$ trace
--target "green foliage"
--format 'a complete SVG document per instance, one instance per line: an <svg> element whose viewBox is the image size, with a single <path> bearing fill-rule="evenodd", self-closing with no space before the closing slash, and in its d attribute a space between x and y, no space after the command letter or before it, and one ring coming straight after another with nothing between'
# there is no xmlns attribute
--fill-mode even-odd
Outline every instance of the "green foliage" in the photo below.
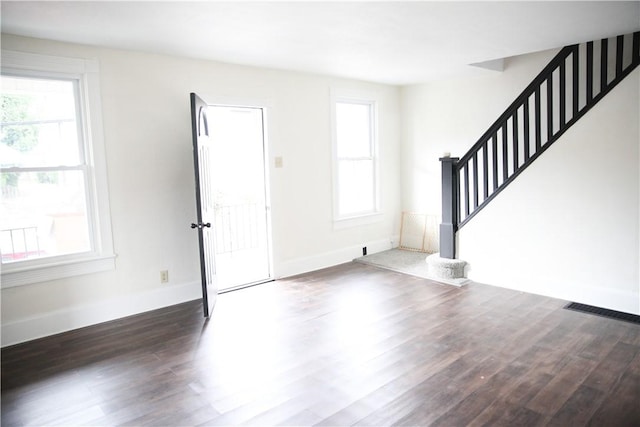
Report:
<svg viewBox="0 0 640 427"><path fill-rule="evenodd" d="M38 182L42 184L57 184L59 180L58 177L59 176L57 172L38 172L37 174Z"/></svg>
<svg viewBox="0 0 640 427"><path fill-rule="evenodd" d="M2 188L11 186L12 187L17 187L19 177L19 173L12 172L10 173L2 173L0 177L0 184Z"/></svg>
<svg viewBox="0 0 640 427"><path fill-rule="evenodd" d="M22 152L29 151L38 144L38 128L34 125L8 124L9 123L17 123L29 120L29 107L31 100L29 96L24 95L6 94L2 94L1 99L1 113L2 129L0 142L7 146Z"/></svg>
<svg viewBox="0 0 640 427"><path fill-rule="evenodd" d="M38 128L33 125L9 124L12 123L18 123L29 120L29 107L31 103L30 97L25 95L5 94L1 94L1 118L2 126L0 134L0 143L21 152L26 152L34 148L38 143ZM10 187L17 187L19 178L19 173L11 172L13 173L3 173L1 178L0 183L3 188Z"/></svg>

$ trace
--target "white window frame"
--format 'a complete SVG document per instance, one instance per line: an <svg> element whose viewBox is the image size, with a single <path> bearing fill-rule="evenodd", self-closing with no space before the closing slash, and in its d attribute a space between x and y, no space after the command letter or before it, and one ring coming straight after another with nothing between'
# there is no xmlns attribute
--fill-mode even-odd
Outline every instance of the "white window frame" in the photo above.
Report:
<svg viewBox="0 0 640 427"><path fill-rule="evenodd" d="M108 189L106 161L103 132L100 92L99 67L97 60L53 56L2 50L1 65L2 74L20 77L67 79L76 81L79 92L78 106L82 132L87 199L87 209L91 246L90 251L77 254L70 254L3 264L1 275L1 289L115 269L115 256L113 248Z"/></svg>
<svg viewBox="0 0 640 427"><path fill-rule="evenodd" d="M331 96L332 154L333 186L333 214L334 228L342 228L373 223L382 220L382 213L380 209L379 151L378 146L379 120L379 103L374 94L347 90L331 89ZM374 206L372 210L346 215L340 214L339 197L340 186L339 177L339 164L342 159L338 158L337 119L336 107L337 103L346 103L368 105L371 110L371 134L371 159L373 163L373 189Z"/></svg>

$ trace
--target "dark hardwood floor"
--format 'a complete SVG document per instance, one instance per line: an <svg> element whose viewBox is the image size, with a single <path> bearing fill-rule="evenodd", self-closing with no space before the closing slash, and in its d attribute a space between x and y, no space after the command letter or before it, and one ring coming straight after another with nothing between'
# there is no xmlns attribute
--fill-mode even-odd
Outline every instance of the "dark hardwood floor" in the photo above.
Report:
<svg viewBox="0 0 640 427"><path fill-rule="evenodd" d="M353 263L221 295L212 318L204 322L199 302L191 302L2 349L2 425L345 425L519 426L550 425L640 426L640 326L563 309L564 301L477 284L456 288L364 265Z"/></svg>

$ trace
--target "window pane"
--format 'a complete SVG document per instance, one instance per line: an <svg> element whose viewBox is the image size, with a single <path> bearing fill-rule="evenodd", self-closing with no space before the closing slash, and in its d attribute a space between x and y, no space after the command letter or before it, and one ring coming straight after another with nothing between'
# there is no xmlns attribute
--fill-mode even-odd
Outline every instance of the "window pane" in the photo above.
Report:
<svg viewBox="0 0 640 427"><path fill-rule="evenodd" d="M339 216L346 216L354 214L372 212L375 210L374 188L374 164L373 160L343 160L339 162Z"/></svg>
<svg viewBox="0 0 640 427"><path fill-rule="evenodd" d="M337 155L339 158L352 157L371 157L371 106L367 104L344 103L338 102L336 105L336 123Z"/></svg>
<svg viewBox="0 0 640 427"><path fill-rule="evenodd" d="M84 172L80 170L49 172L4 172L0 175L2 196L0 204L0 249L3 263L33 258L38 258L90 251L90 243L84 183Z"/></svg>
<svg viewBox="0 0 640 427"><path fill-rule="evenodd" d="M76 120L75 86L72 81L12 77L3 75L1 100L2 108L0 143L0 157L1 167L71 166L81 164L78 136L78 128Z"/></svg>

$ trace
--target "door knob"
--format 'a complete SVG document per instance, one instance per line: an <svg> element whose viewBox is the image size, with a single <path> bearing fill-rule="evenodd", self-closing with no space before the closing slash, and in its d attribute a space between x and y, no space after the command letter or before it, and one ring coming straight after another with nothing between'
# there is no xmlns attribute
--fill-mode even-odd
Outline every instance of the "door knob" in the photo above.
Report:
<svg viewBox="0 0 640 427"><path fill-rule="evenodd" d="M209 228L211 227L211 223L204 223L206 224L198 223L200 224L191 223L191 227L192 229L195 228L201 229L205 227Z"/></svg>

